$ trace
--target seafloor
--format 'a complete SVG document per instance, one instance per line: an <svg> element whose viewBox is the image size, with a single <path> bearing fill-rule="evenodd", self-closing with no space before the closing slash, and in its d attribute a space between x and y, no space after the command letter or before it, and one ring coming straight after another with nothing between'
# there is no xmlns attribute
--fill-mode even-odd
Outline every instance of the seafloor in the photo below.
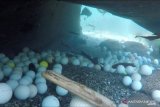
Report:
<svg viewBox="0 0 160 107"><path fill-rule="evenodd" d="M159 71L155 71L152 76L147 77L142 79L143 88L142 90L137 92L132 90L130 87L127 87L122 84L122 80L123 76L115 73L106 72L102 71L97 71L96 69L84 67L75 66L71 65L66 65L68 66L63 66L63 75L69 78L85 85L89 87L107 97L112 100L116 103L120 103L121 101L125 99L129 101L133 101L133 103L129 103L129 107L160 107L160 104L156 103L156 105L153 104L149 105L144 101L153 101L151 97L151 90L156 89L160 89L160 73ZM17 100L16 98L12 97L12 99L7 103L3 105L0 105L0 107L40 107L43 98L48 95L55 95L60 101L60 103L61 107L68 107L71 99L72 94L70 93L65 96L62 97L57 95L55 92L55 84L53 84L48 81L48 91L46 94L42 95L39 94L35 97L31 99L28 99L24 101ZM139 103L138 101L142 101L142 103ZM134 101L137 101L137 102L138 103L134 103Z"/></svg>
<svg viewBox="0 0 160 107"><path fill-rule="evenodd" d="M93 68L82 67L78 66L74 66L70 64L66 65L63 65L63 70L62 75L63 75L75 81L83 84L89 87L107 97L113 101L117 104L118 104L123 100L127 100L131 102L127 104L130 106L128 107L160 107L159 103L154 104L153 99L152 101L151 94L152 90L160 90L160 72L159 70L155 70L151 76L146 76L148 77L143 76L141 81L143 85L143 87L141 91L134 91L130 88L132 87L127 87L123 85L122 80L124 76L117 73L113 73L109 72L99 71ZM46 92L46 94L41 95L39 94L35 97L31 99L28 99L24 101L18 100L16 98L12 97L12 99L7 103L3 105L0 105L0 107L41 107L42 99L48 95L55 95L60 101L60 106L63 107L68 107L72 97L72 93L67 94L67 95L62 97L57 95L55 91L55 87L56 85L51 83L47 80L48 88L48 92ZM130 42L125 44L126 48L121 51L137 52L140 55L145 56L147 51L143 49L146 49L139 44ZM84 50L86 50L91 53L93 54L99 52L96 47L88 47L84 46L86 47L82 49L82 46L80 49ZM110 42L108 43L110 44L104 44L108 47L111 47L112 51L118 50L120 50L116 47L121 45L117 45L114 43L109 43L113 41L107 41L106 43ZM155 56L159 57L160 56L154 55L151 56ZM79 49L79 48L74 47L75 49ZM76 46L73 43L72 46ZM102 52L98 54L102 55ZM69 48L67 45L67 49ZM53 66L53 65L54 64L50 65ZM60 48L59 46L58 49Z"/></svg>

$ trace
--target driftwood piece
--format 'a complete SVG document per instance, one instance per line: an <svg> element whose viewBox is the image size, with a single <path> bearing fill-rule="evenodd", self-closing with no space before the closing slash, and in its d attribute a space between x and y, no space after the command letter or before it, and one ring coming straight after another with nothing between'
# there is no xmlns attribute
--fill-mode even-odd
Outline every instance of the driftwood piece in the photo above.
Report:
<svg viewBox="0 0 160 107"><path fill-rule="evenodd" d="M97 107L116 107L116 105L109 99L100 94L93 90L88 88L85 86L81 84L67 78L59 74L55 73L52 71L48 70L48 71L43 73L43 76L50 81L66 89L76 95L82 98L92 104L96 106Z"/></svg>

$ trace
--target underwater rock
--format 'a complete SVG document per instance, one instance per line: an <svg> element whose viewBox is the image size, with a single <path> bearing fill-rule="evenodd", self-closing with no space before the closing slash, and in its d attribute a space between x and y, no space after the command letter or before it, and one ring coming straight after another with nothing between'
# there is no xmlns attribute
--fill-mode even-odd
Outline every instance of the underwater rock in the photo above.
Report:
<svg viewBox="0 0 160 107"><path fill-rule="evenodd" d="M83 9L80 15L84 15L88 17L92 15L92 12L86 7L84 8Z"/></svg>
<svg viewBox="0 0 160 107"><path fill-rule="evenodd" d="M93 57L86 52L85 51L81 51L80 55L81 54L84 58L85 57L90 60L93 64L98 64L98 57Z"/></svg>

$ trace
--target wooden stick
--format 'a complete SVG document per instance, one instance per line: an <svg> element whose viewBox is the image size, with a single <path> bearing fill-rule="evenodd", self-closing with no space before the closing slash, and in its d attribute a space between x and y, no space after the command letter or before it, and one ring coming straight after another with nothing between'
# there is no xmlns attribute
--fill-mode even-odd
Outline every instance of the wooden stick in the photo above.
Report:
<svg viewBox="0 0 160 107"><path fill-rule="evenodd" d="M55 73L52 71L48 70L48 71L43 73L43 76L47 79L56 84L66 89L71 92L87 101L92 104L96 106L97 107L116 107L116 105L109 99L100 94L93 90L88 88L85 86L81 84L71 80L59 74Z"/></svg>

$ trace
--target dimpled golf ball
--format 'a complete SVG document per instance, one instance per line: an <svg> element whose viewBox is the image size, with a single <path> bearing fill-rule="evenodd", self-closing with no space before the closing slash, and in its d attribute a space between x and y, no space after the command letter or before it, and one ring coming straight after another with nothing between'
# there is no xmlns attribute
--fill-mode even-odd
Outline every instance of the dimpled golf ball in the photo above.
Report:
<svg viewBox="0 0 160 107"><path fill-rule="evenodd" d="M152 97L155 101L160 102L160 90L156 90L152 91Z"/></svg>
<svg viewBox="0 0 160 107"><path fill-rule="evenodd" d="M10 76L10 75L12 72L12 68L7 65L4 65L2 70L5 76Z"/></svg>
<svg viewBox="0 0 160 107"><path fill-rule="evenodd" d="M20 85L15 89L14 94L14 95L17 99L22 100L26 100L30 95L30 88L26 85Z"/></svg>
<svg viewBox="0 0 160 107"><path fill-rule="evenodd" d="M8 84L4 83L0 83L0 104L3 104L7 103L12 97L13 92L11 88ZM2 106L3 106L4 105L2 105Z"/></svg>
<svg viewBox="0 0 160 107"><path fill-rule="evenodd" d="M18 81L14 80L8 80L6 83L11 87L13 91L14 91L17 86L19 85Z"/></svg>
<svg viewBox="0 0 160 107"><path fill-rule="evenodd" d="M22 75L17 73L13 73L10 77L10 79L15 80L20 80L22 76Z"/></svg>
<svg viewBox="0 0 160 107"><path fill-rule="evenodd" d="M37 94L37 87L35 85L31 84L29 85L30 91L29 99L30 98L32 98L36 96Z"/></svg>
<svg viewBox="0 0 160 107"><path fill-rule="evenodd" d="M40 66L47 68L48 66L48 62L46 61L41 61L40 64Z"/></svg>
<svg viewBox="0 0 160 107"><path fill-rule="evenodd" d="M46 79L42 77L37 77L35 80L35 84L42 83L46 83Z"/></svg>
<svg viewBox="0 0 160 107"><path fill-rule="evenodd" d="M55 96L51 95L46 97L45 97L42 102L42 107L60 107L60 102L59 101Z"/></svg>
<svg viewBox="0 0 160 107"><path fill-rule="evenodd" d="M35 72L31 70L27 72L26 75L27 76L32 77L30 78L34 79L36 74L35 73Z"/></svg>
<svg viewBox="0 0 160 107"><path fill-rule="evenodd" d="M10 61L7 62L7 65L12 68L16 67L15 66L15 63L14 62L10 60Z"/></svg>
<svg viewBox="0 0 160 107"><path fill-rule="evenodd" d="M57 86L56 89L56 93L61 96L64 96L68 94L68 90L65 89L59 86Z"/></svg>
<svg viewBox="0 0 160 107"><path fill-rule="evenodd" d="M1 70L0 72L0 81L3 80L4 76L3 72Z"/></svg>
<svg viewBox="0 0 160 107"><path fill-rule="evenodd" d="M123 81L122 81L125 86L127 86L131 85L132 81L132 80L130 76L124 76Z"/></svg>
<svg viewBox="0 0 160 107"><path fill-rule="evenodd" d="M140 81L134 80L131 85L132 89L136 91L138 91L142 89L142 83Z"/></svg>
<svg viewBox="0 0 160 107"><path fill-rule="evenodd" d="M37 85L36 83L38 93L41 94L42 94L46 93L48 88L46 83L38 83Z"/></svg>

